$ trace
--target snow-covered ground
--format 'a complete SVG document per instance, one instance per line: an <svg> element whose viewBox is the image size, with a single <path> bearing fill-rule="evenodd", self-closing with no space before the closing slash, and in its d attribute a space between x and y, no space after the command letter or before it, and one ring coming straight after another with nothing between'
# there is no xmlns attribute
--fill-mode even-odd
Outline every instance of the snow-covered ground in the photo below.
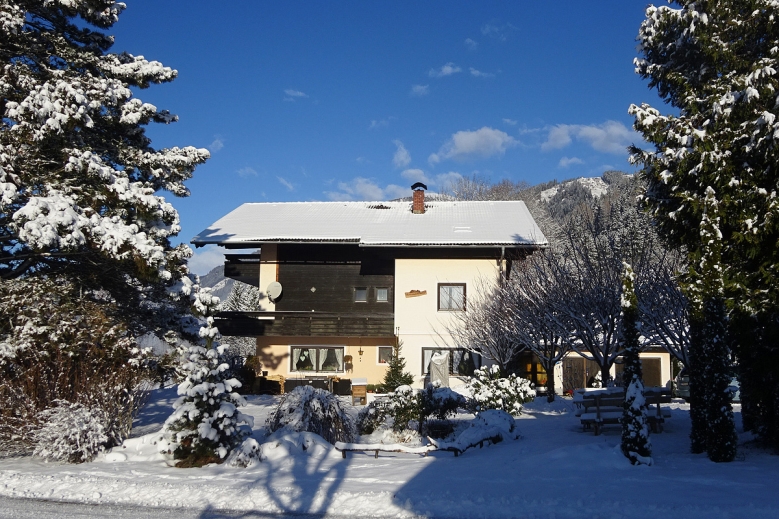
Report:
<svg viewBox="0 0 779 519"><path fill-rule="evenodd" d="M63 516L84 517L79 507L99 513L123 506L130 511L118 517L133 517L133 507L162 507L159 517L180 517L169 508L189 509L194 517L253 517L276 513L313 514L331 517L562 518L658 518L711 519L728 518L773 519L779 516L779 457L761 450L742 433L738 459L731 464L714 464L704 456L688 453L689 407L680 401L671 405L673 413L662 434L652 434L654 466L631 466L619 450L620 427L606 427L602 436L582 431L570 400L562 399L550 405L542 398L527 406L517 422L523 438L467 452L457 458L447 452L433 452L427 457L406 453L350 454L344 460L337 451L316 446L305 451L289 442L264 450L267 460L247 470L215 465L194 470L168 467L153 442L176 394L172 389L156 391L137 423L133 440L92 462L80 465L49 464L30 458L0 460L0 503L24 510L24 502L8 497L67 501L80 504L63 509ZM256 418L255 438L262 442L265 420L276 398L250 395L246 412ZM31 509L43 509L40 501L29 501ZM93 509L83 504L103 505ZM214 511L231 511L222 516Z"/></svg>

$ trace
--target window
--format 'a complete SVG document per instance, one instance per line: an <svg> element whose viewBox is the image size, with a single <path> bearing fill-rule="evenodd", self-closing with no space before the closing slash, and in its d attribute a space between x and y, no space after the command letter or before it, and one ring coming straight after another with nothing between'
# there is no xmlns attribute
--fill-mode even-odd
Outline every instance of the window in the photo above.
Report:
<svg viewBox="0 0 779 519"><path fill-rule="evenodd" d="M367 302L367 296L368 292L367 287L356 287L354 290L354 301L357 302Z"/></svg>
<svg viewBox="0 0 779 519"><path fill-rule="evenodd" d="M310 346L293 346L291 349L291 364L290 371L297 372L344 372L344 347Z"/></svg>
<svg viewBox="0 0 779 519"><path fill-rule="evenodd" d="M378 364L388 364L392 357L393 348L390 346L378 346Z"/></svg>
<svg viewBox="0 0 779 519"><path fill-rule="evenodd" d="M464 283L460 284L442 283L438 285L438 311L464 311L466 307L466 287Z"/></svg>
<svg viewBox="0 0 779 519"><path fill-rule="evenodd" d="M481 356L468 350L462 349L422 348L423 361L422 366L423 366L422 375L429 375L429 368L432 356L436 353L443 352L449 352L449 374L456 376L472 376L474 370L480 368L482 364L482 360Z"/></svg>
<svg viewBox="0 0 779 519"><path fill-rule="evenodd" d="M378 287L380 288L376 288L376 301L379 302L388 302L389 300L389 289L385 287Z"/></svg>

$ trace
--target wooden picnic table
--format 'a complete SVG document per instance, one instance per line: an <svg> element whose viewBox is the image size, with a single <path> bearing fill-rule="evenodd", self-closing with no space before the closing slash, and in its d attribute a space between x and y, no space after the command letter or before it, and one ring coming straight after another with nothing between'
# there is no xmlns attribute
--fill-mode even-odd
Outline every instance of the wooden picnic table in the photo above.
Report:
<svg viewBox="0 0 779 519"><path fill-rule="evenodd" d="M613 388L578 390L574 392L573 401L577 407L576 414L580 418L584 430L593 428L596 435L600 434L603 425L621 423L625 393L623 388L617 387ZM644 391L647 406L651 408L654 404L655 409L647 413L647 418L653 432L658 433L662 432L665 419L670 418L671 414L670 409L662 408L661 404L671 403L671 390L664 387L647 387Z"/></svg>

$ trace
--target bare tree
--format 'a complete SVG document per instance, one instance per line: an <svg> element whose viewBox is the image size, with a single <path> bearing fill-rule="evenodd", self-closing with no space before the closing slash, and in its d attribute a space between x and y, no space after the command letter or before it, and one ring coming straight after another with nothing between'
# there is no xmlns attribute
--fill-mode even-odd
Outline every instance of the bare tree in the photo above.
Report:
<svg viewBox="0 0 779 519"><path fill-rule="evenodd" d="M227 298L220 306L219 310L224 311L237 311L242 312L255 311L259 311L259 289L251 285L239 281L235 281L232 290ZM253 337L223 336L222 343L230 345L228 352L230 357L240 357L245 358L256 354L256 339Z"/></svg>
<svg viewBox="0 0 779 519"><path fill-rule="evenodd" d="M558 309L560 302L555 300L561 295L554 271L558 266L554 251L542 251L536 253L524 262L515 266L511 273L510 281L502 287L511 322L509 332L518 344L522 344L536 355L547 374L546 388L547 400L552 403L555 397L554 367L572 350L574 345L573 336L563 314Z"/></svg>
<svg viewBox="0 0 779 519"><path fill-rule="evenodd" d="M494 280L484 279L469 291L467 311L453 313L450 322L443 327L443 334L439 332L439 337L444 343L451 342L455 346L478 354L497 363L504 375L508 373L509 365L524 348L523 344L518 341L512 330L513 323L508 290L503 290ZM450 342L445 336L451 337Z"/></svg>
<svg viewBox="0 0 779 519"><path fill-rule="evenodd" d="M677 273L686 270L683 259L685 255L678 253L668 253L657 261L656 267L637 280L636 289L641 316L642 332L649 344L661 346L686 367L690 366L689 348L690 344L690 319L688 301L677 281Z"/></svg>
<svg viewBox="0 0 779 519"><path fill-rule="evenodd" d="M603 381L609 381L611 366L617 362L622 353L619 326L621 315L620 297L622 284L621 275L623 261L632 264L638 279L644 279L657 266L658 250L662 248L649 217L637 207L636 196L642 187L631 181L600 198L594 207L581 207L562 226L562 232L557 238L554 252L558 265L553 271L560 295L555 299L558 311L565 316L575 340L574 349L583 356L594 361L600 368Z"/></svg>
<svg viewBox="0 0 779 519"><path fill-rule="evenodd" d="M477 175L470 177L462 177L445 186L442 193L448 195L458 200L473 201L522 200L524 192L528 189L529 185L525 181L514 182L504 179L493 185L487 178Z"/></svg>

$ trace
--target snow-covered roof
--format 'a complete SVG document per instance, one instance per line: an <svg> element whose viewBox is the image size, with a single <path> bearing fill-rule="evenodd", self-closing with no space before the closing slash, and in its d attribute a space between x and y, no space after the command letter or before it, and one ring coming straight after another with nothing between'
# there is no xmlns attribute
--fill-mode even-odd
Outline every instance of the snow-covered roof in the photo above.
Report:
<svg viewBox="0 0 779 519"><path fill-rule="evenodd" d="M280 242L341 243L354 243L364 246L496 246L529 247L546 246L547 242L524 203L519 201L427 201L425 214L412 214L410 202L316 202L248 203L242 205L216 222L192 239L194 245L215 244L233 246Z"/></svg>

